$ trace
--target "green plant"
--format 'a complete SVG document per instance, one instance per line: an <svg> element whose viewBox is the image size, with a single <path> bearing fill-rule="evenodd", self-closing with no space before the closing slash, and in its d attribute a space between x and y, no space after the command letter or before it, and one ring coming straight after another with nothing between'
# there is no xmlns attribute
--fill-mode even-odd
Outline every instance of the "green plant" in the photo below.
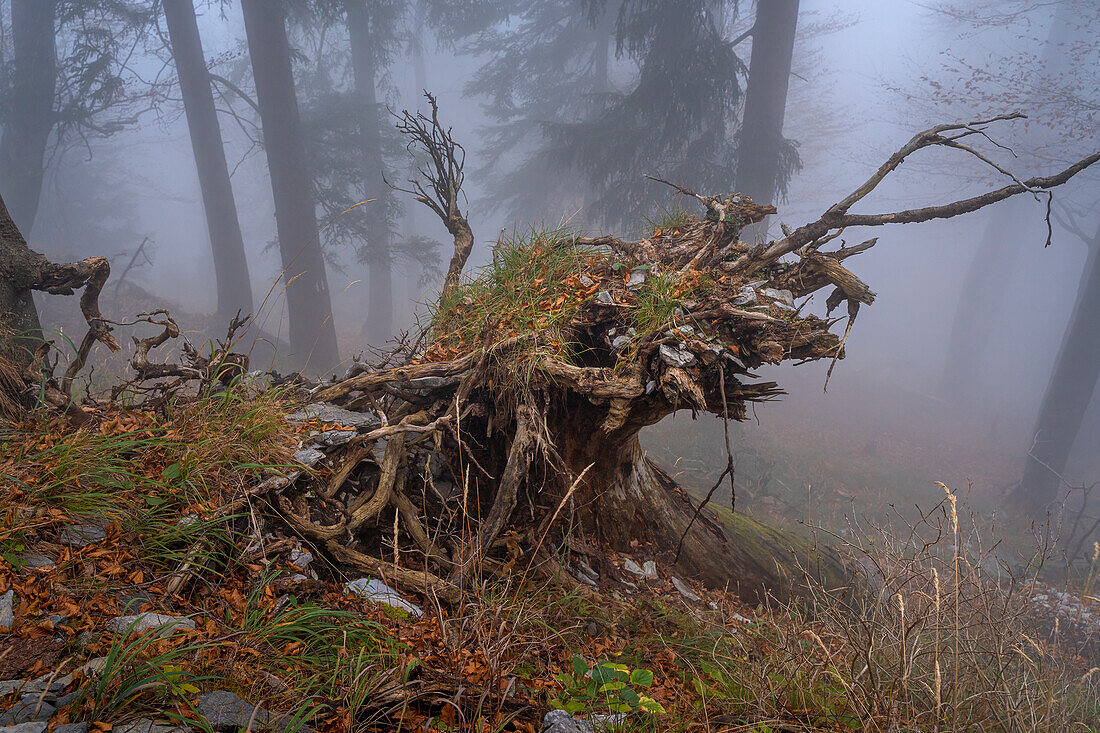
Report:
<svg viewBox="0 0 1100 733"><path fill-rule="evenodd" d="M94 673L82 688L76 702L85 718L110 722L118 719L122 714L146 703L172 717L175 704L185 704L198 693L202 681L217 679L211 675L195 675L186 669L186 660L202 649L214 646L211 642L171 644L184 641L185 633L166 635L163 629L155 629L137 636L130 636L136 621L114 640L98 673Z"/></svg>
<svg viewBox="0 0 1100 733"><path fill-rule="evenodd" d="M631 669L625 665L607 661L598 662L590 667L582 657L574 656L570 671L556 674L555 678L563 687L561 695L550 702L553 706L571 713L586 712L600 712L625 713L637 711L664 713L665 709L655 700L639 691L652 685L653 673L647 669Z"/></svg>

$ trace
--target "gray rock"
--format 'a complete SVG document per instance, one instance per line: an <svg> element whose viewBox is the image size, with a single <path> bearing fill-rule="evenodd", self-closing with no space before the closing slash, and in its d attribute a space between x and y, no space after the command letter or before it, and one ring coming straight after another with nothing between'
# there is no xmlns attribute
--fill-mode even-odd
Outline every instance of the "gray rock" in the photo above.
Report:
<svg viewBox="0 0 1100 733"><path fill-rule="evenodd" d="M80 548L103 541L107 535L106 527L92 523L80 525L67 525L60 531L59 538L62 543L73 547Z"/></svg>
<svg viewBox="0 0 1100 733"><path fill-rule="evenodd" d="M182 629L195 630L195 622L190 618L151 613L141 614L117 617L108 621L108 628L118 633L142 633L152 630L159 630L165 634Z"/></svg>
<svg viewBox="0 0 1100 733"><path fill-rule="evenodd" d="M661 344L659 348L659 355L662 360L670 366L677 367L684 367L695 363L696 358L691 352L674 347L668 344Z"/></svg>
<svg viewBox="0 0 1100 733"><path fill-rule="evenodd" d="M346 431L342 430L332 430L319 433L311 437L310 440L314 445L326 447L334 447L346 444L358 435L357 431L351 430Z"/></svg>
<svg viewBox="0 0 1100 733"><path fill-rule="evenodd" d="M764 296L771 298L785 306L790 307L794 307L794 300L792 292L789 290L779 290L771 288L765 288L762 292Z"/></svg>
<svg viewBox="0 0 1100 733"><path fill-rule="evenodd" d="M645 563L646 567L640 566L631 558L627 558L623 564L623 569L628 572L639 577L652 578L656 577L655 564L653 567L652 575L650 575L648 566L652 564L652 561Z"/></svg>
<svg viewBox="0 0 1100 733"><path fill-rule="evenodd" d="M637 268L632 270L627 284L631 288L640 286L646 281L646 269Z"/></svg>
<svg viewBox="0 0 1100 733"><path fill-rule="evenodd" d="M233 693L222 690L217 690L200 696L196 704L196 710L210 725L216 731L235 731L239 728L243 728L252 720L255 724L262 725L266 723L269 716L267 712L248 703Z"/></svg>
<svg viewBox="0 0 1100 733"><path fill-rule="evenodd" d="M328 403L312 403L286 416L287 421L295 424L314 419L324 423L334 423L354 427L359 429L372 430L381 426L381 419L373 413L357 412L344 409Z"/></svg>
<svg viewBox="0 0 1100 733"><path fill-rule="evenodd" d="M158 723L150 719L143 718L138 719L113 727L113 733L190 733L190 729L175 725Z"/></svg>
<svg viewBox="0 0 1100 733"><path fill-rule="evenodd" d="M658 577L656 564L652 559L644 562L642 567L644 576L650 579L655 579Z"/></svg>
<svg viewBox="0 0 1100 733"><path fill-rule="evenodd" d="M310 727L292 722L292 718L281 716L273 716L268 712L250 704L231 692L220 690L201 695L196 704L196 710L210 725L214 731L235 731L245 728L251 720L253 731L264 729L283 733L291 730L301 733L312 731Z"/></svg>
<svg viewBox="0 0 1100 733"><path fill-rule="evenodd" d="M695 602L699 602L703 599L695 593L684 583L679 578L672 576L671 580L673 585L682 596L688 600Z"/></svg>
<svg viewBox="0 0 1100 733"><path fill-rule="evenodd" d="M19 561L26 567L33 569L49 569L55 567L56 563L49 557L42 555L30 553L23 553L18 556Z"/></svg>
<svg viewBox="0 0 1100 733"><path fill-rule="evenodd" d="M71 723L54 726L52 733L87 733L90 725L86 722L80 722L78 723Z"/></svg>
<svg viewBox="0 0 1100 733"><path fill-rule="evenodd" d="M611 295L608 291L599 291L595 297L595 302L605 305L614 305L615 301Z"/></svg>
<svg viewBox="0 0 1100 733"><path fill-rule="evenodd" d="M307 568L314 559L314 555L303 549L297 548L289 554L288 559L292 564L303 570Z"/></svg>
<svg viewBox="0 0 1100 733"><path fill-rule="evenodd" d="M324 458L325 454L321 451L315 448L310 447L297 451L293 456L294 460L306 466L312 467Z"/></svg>
<svg viewBox="0 0 1100 733"><path fill-rule="evenodd" d="M43 700L41 695L25 695L13 706L0 716L0 725L7 725L48 720L58 709L50 703Z"/></svg>
<svg viewBox="0 0 1100 733"><path fill-rule="evenodd" d="M649 380L645 387L645 394L649 395L654 392L657 387L657 382L654 380Z"/></svg>
<svg viewBox="0 0 1100 733"><path fill-rule="evenodd" d="M613 714L593 714L589 716L588 721L596 733L609 733L613 731L625 730L623 727L627 719L627 713L615 713Z"/></svg>
<svg viewBox="0 0 1100 733"><path fill-rule="evenodd" d="M755 289L745 286L740 291L737 297L733 298L733 305L741 306L756 304L757 296Z"/></svg>
<svg viewBox="0 0 1100 733"><path fill-rule="evenodd" d="M581 274L578 279L583 287L587 288L593 286L596 282L586 274Z"/></svg>
<svg viewBox="0 0 1100 733"><path fill-rule="evenodd" d="M7 725L0 728L0 733L45 733L48 729L48 722L41 721L29 722L13 725Z"/></svg>
<svg viewBox="0 0 1100 733"><path fill-rule="evenodd" d="M371 578L361 578L350 582L345 585L345 593L352 593L376 602L406 611L412 617L418 619L423 618L423 611L417 606L401 597L397 591L379 580Z"/></svg>
<svg viewBox="0 0 1100 733"><path fill-rule="evenodd" d="M14 590L9 590L0 596L0 627L12 628L14 624L14 614L13 610Z"/></svg>
<svg viewBox="0 0 1100 733"><path fill-rule="evenodd" d="M543 717L544 733L595 733L593 726L587 721L575 718L563 710L551 710Z"/></svg>
<svg viewBox="0 0 1100 733"><path fill-rule="evenodd" d="M616 350L620 351L625 350L630 346L631 339L623 334L614 338L612 342L612 347Z"/></svg>

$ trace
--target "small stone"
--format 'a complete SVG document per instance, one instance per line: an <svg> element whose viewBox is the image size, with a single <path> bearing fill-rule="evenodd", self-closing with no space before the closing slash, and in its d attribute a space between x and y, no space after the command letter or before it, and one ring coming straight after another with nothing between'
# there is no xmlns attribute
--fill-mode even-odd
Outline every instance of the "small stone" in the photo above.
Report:
<svg viewBox="0 0 1100 733"><path fill-rule="evenodd" d="M0 725L11 725L23 723L48 720L57 710L55 706L41 699L41 695L28 694L23 696L14 706L0 716Z"/></svg>
<svg viewBox="0 0 1100 733"><path fill-rule="evenodd" d="M560 709L547 712L543 719L544 733L595 733L594 728L589 722L575 718L565 711Z"/></svg>
<svg viewBox="0 0 1100 733"><path fill-rule="evenodd" d="M645 387L645 393L648 395L653 393L657 387L657 382L654 380L649 380Z"/></svg>
<svg viewBox="0 0 1100 733"><path fill-rule="evenodd" d="M637 576L649 579L656 579L658 576L655 562L651 560L647 561L640 567L632 558L627 558L623 564L623 569Z"/></svg>
<svg viewBox="0 0 1100 733"><path fill-rule="evenodd" d="M287 421L296 424L312 420L316 420L323 423L333 423L368 430L372 430L381 426L381 419L373 413L356 412L344 409L328 403L313 403L285 416Z"/></svg>
<svg viewBox="0 0 1100 733"><path fill-rule="evenodd" d="M55 567L56 563L50 558L43 555L28 553L23 553L18 556L19 561L27 568L36 569L49 569Z"/></svg>
<svg viewBox="0 0 1100 733"><path fill-rule="evenodd" d="M222 690L218 690L200 696L196 704L196 710L210 725L214 731L235 731L239 728L243 728L252 720L254 724L262 725L266 723L269 715L266 711L257 709L233 693Z"/></svg>
<svg viewBox="0 0 1100 733"><path fill-rule="evenodd" d="M349 582L345 586L345 593L353 593L374 602L383 604L406 612L414 618L419 619L423 617L423 611L417 606L401 597L397 590L376 579L370 578L362 578Z"/></svg>
<svg viewBox="0 0 1100 733"><path fill-rule="evenodd" d="M684 583L679 578L672 576L671 581L673 585L682 596L688 600L695 602L699 602L703 599L695 593Z"/></svg>
<svg viewBox="0 0 1100 733"><path fill-rule="evenodd" d="M626 350L629 346L631 342L630 338L624 335L619 335L612 340L612 348L618 351Z"/></svg>
<svg viewBox="0 0 1100 733"><path fill-rule="evenodd" d="M591 287L595 285L595 281L591 277L586 274L581 274L578 279L582 286L586 288Z"/></svg>
<svg viewBox="0 0 1100 733"><path fill-rule="evenodd" d="M52 733L88 733L89 725L87 722L79 722L77 723L69 723L60 725L56 725L53 729Z"/></svg>
<svg viewBox="0 0 1100 733"><path fill-rule="evenodd" d="M789 290L779 290L771 288L766 288L762 290L762 294L788 307L794 307L794 298L792 292Z"/></svg>
<svg viewBox="0 0 1100 733"><path fill-rule="evenodd" d="M59 538L62 543L73 547L80 548L103 541L107 537L106 527L90 523L81 525L67 525L61 530Z"/></svg>
<svg viewBox="0 0 1100 733"><path fill-rule="evenodd" d="M48 722L44 721L35 721L12 725L7 725L0 728L0 733L45 733L48 729Z"/></svg>
<svg viewBox="0 0 1100 733"><path fill-rule="evenodd" d="M667 344L661 344L659 348L659 355L662 360L670 366L677 367L685 367L695 363L696 357L690 352L672 346Z"/></svg>
<svg viewBox="0 0 1100 733"><path fill-rule="evenodd" d="M289 562L303 570L307 568L314 559L313 555L307 551L299 548L297 548L291 552L288 557Z"/></svg>
<svg viewBox="0 0 1100 733"><path fill-rule="evenodd" d="M346 444L359 434L353 430L331 430L318 433L310 438L311 442L315 445L327 447L334 447Z"/></svg>
<svg viewBox="0 0 1100 733"><path fill-rule="evenodd" d="M757 297L755 289L745 286L740 291L738 295L732 301L734 305L742 306L755 304Z"/></svg>
<svg viewBox="0 0 1100 733"><path fill-rule="evenodd" d="M631 271L627 285L632 288L642 285L646 279L646 269L641 268L637 268Z"/></svg>
<svg viewBox="0 0 1100 733"><path fill-rule="evenodd" d="M601 291L596 294L595 299L596 302L605 305L614 305L615 303L614 299L608 291Z"/></svg>
<svg viewBox="0 0 1100 733"><path fill-rule="evenodd" d="M153 613L144 613L142 614L116 617L107 622L108 628L118 633L124 634L135 633L140 634L152 630L159 630L165 634L170 633L175 630L195 630L195 622L189 618Z"/></svg>
<svg viewBox="0 0 1100 733"><path fill-rule="evenodd" d="M307 448L295 452L292 459L308 467L312 467L324 458L325 454L321 451L314 448Z"/></svg>
<svg viewBox="0 0 1100 733"><path fill-rule="evenodd" d="M9 590L0 596L0 627L4 627L10 630L14 624L14 614L13 610L14 590Z"/></svg>

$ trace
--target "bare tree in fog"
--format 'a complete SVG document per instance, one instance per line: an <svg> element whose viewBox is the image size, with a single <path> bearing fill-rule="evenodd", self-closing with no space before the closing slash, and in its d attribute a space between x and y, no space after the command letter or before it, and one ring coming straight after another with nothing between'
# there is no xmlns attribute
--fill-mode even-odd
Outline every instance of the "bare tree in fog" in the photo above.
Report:
<svg viewBox="0 0 1100 733"><path fill-rule="evenodd" d="M340 361L324 259L321 247L302 134L283 4L252 0L242 0L242 8L275 205L276 220L289 317L289 340L293 359L300 364L309 363L314 369L327 370Z"/></svg>
<svg viewBox="0 0 1100 733"><path fill-rule="evenodd" d="M1045 391L1033 432L1034 440L1027 453L1023 475L1014 500L1021 506L1032 512L1040 511L1058 499L1063 485L1062 476L1100 378L1100 222L1089 243L1089 256L1074 308Z"/></svg>
<svg viewBox="0 0 1100 733"><path fill-rule="evenodd" d="M1058 164L1066 161L1077 147L1094 147L1098 140L1095 113L1100 106L1095 79L1100 67L1100 46L1092 31L1100 21L1100 6L1073 0L1043 4L1016 0L1009 2L980 2L965 6L943 4L938 10L971 35L994 29L1025 42L1016 52L974 63L952 55L947 80L930 86L932 101L942 104L964 99L973 114L982 114L995 107L1027 110L1035 129L1029 140L1029 157ZM1100 269L1095 255L1100 234L1088 228L1099 224L1078 222L1076 236L1085 242L1090 251L1076 294L1076 301L1043 397L1027 449L1023 476L1013 495L1016 505L1034 515L1059 498L1068 461L1100 377ZM994 210L982 243L967 274L951 337L946 383L958 394L967 394L977 377L981 357L1004 300L1011 269L1024 243L1018 241L1024 202L1009 202ZM1030 42L1032 24L1047 22L1049 30L1037 62ZM1081 205L1089 212L1095 210L1095 194ZM1096 174L1086 174L1087 185L1096 192ZM1079 198L1085 188L1080 185L1066 194ZM1060 230L1059 243L1067 239Z"/></svg>
<svg viewBox="0 0 1100 733"><path fill-rule="evenodd" d="M359 130L358 138L361 173L366 195L379 200L364 211L370 239L361 250L362 258L369 268L367 315L363 330L367 343L381 345L394 334L394 305L392 259L393 228L386 206L391 196L383 178L385 169L381 130L384 111L378 103L377 93L380 71L389 63L400 44L396 31L396 22L405 4L402 0L379 2L364 0L346 0L346 14L355 89L359 111Z"/></svg>
<svg viewBox="0 0 1100 733"><path fill-rule="evenodd" d="M790 142L783 137L783 127L799 9L799 0L771 0L770 2L758 1L755 22L751 30L753 40L744 110L738 148L736 189L759 203L773 203L777 193L784 190L790 171L797 166L797 155Z"/></svg>
<svg viewBox="0 0 1100 733"><path fill-rule="evenodd" d="M171 42L171 50L176 68L184 104L213 256L217 293L217 312L219 320L228 321L238 310L246 314L253 313L253 302L247 260L212 90L192 0L163 0L163 8Z"/></svg>
<svg viewBox="0 0 1100 733"><path fill-rule="evenodd" d="M944 90L938 101L950 96L972 107L963 114L986 114L993 108L1027 109L1035 117L1040 112L1039 122L1060 132L1075 118L1053 97L1073 83L1069 67L1074 50L1073 36L1081 30L1078 19L1081 4L1075 0L1056 2L1048 33L1037 62L1025 58L1035 50L1025 43L1025 55L996 58L979 67L958 63L958 59L950 58L951 79L925 87ZM1028 246L1019 236L1028 218L1028 201L1012 201L994 209L964 279L951 331L947 361L942 381L944 392L955 399L974 394L994 327L1007 297L1008 284L1022 247ZM984 31L996 32L999 27L1023 40L1031 37L1030 23L1043 21L1047 8L1023 1L1006 3L982 3L962 9L948 4L939 8L946 21L968 30L964 37ZM1046 113L1039 110L1049 104Z"/></svg>

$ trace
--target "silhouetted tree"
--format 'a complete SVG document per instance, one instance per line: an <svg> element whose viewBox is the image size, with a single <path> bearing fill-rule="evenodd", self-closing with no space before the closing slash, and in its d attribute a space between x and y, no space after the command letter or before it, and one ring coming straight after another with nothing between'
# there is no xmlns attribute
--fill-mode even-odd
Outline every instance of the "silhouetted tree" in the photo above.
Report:
<svg viewBox="0 0 1100 733"><path fill-rule="evenodd" d="M238 310L246 314L252 313L253 305L249 273L239 221L209 76L192 0L163 0L163 7L187 119L213 256L217 291L217 306L219 319L228 321Z"/></svg>
<svg viewBox="0 0 1100 733"><path fill-rule="evenodd" d="M756 20L751 31L753 39L743 117L738 148L736 189L759 203L773 203L777 193L784 190L788 176L783 173L797 166L797 153L783 135L783 126L798 16L799 0L771 0L757 2Z"/></svg>
<svg viewBox="0 0 1100 733"><path fill-rule="evenodd" d="M330 369L340 360L332 314L331 300L320 241L300 120L283 4L251 0L242 0L242 8L275 205L275 211L289 317L289 339L294 361L321 370Z"/></svg>

